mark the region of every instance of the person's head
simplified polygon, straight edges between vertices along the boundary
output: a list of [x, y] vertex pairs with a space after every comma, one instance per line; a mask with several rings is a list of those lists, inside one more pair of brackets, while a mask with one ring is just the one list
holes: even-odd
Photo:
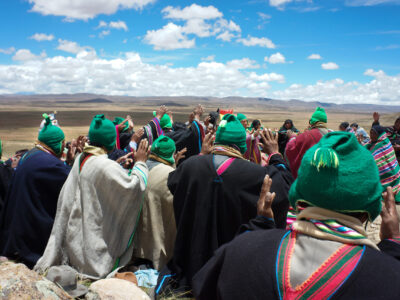
[[260, 129], [261, 127], [261, 123], [260, 121], [256, 119], [257, 120], [253, 120], [251, 127], [255, 129], [256, 130]]
[[174, 156], [174, 154], [176, 150], [175, 142], [170, 138], [166, 136], [160, 136], [160, 137], [156, 139], [153, 143], [151, 147], [150, 153], [166, 161], [172, 165], [175, 163]]
[[326, 113], [324, 109], [320, 107], [317, 107], [315, 111], [312, 115], [309, 121], [309, 124], [312, 125], [316, 124], [317, 123], [327, 123], [327, 117]]
[[[169, 115], [165, 113], [161, 118], [160, 121], [160, 126], [164, 131], [168, 131], [172, 130], [172, 124], [171, 119]], [[154, 118], [156, 116], [156, 112], [154, 110], [153, 114]]]
[[[113, 121], [113, 124], [116, 126], [122, 123], [125, 119], [121, 117], [115, 117]], [[123, 132], [127, 132], [129, 128], [129, 123], [127, 122], [125, 122], [124, 127], [122, 131]]]
[[248, 127], [248, 121], [247, 117], [243, 114], [239, 113], [238, 115], [237, 113], [237, 118], [245, 129]]
[[383, 127], [378, 125], [373, 125], [370, 131], [370, 138], [372, 142], [376, 142], [379, 138], [385, 131]]
[[400, 131], [400, 117], [398, 117], [395, 122], [394, 127], [395, 131]]
[[358, 127], [359, 127], [357, 123], [353, 123], [349, 126], [355, 131], [357, 131]]
[[235, 116], [230, 114], [225, 114], [219, 125], [216, 133], [215, 144], [219, 144], [228, 146], [232, 146], [238, 148], [243, 155], [247, 151], [246, 141], [246, 132], [243, 126]]
[[286, 121], [285, 119], [284, 125], [283, 127], [287, 130], [289, 130], [293, 128], [293, 121], [289, 119], [287, 119]]
[[38, 142], [42, 143], [51, 149], [57, 157], [61, 157], [65, 146], [65, 135], [61, 128], [57, 126], [52, 124], [52, 122], [50, 118], [47, 114], [43, 114], [44, 119], [44, 123], [43, 127], [40, 131], [38, 137]]
[[213, 111], [209, 113], [210, 121], [210, 125], [211, 123], [213, 127], [216, 127], [219, 117], [219, 113], [217, 111]]
[[99, 115], [95, 115], [93, 119], [90, 126], [88, 135], [89, 139], [91, 145], [96, 146], [103, 148], [108, 152], [111, 152], [115, 148], [117, 135], [115, 126], [112, 121], [108, 120], [103, 114]]
[[339, 131], [347, 131], [348, 127], [349, 127], [349, 123], [347, 122], [342, 122], [339, 126]]
[[305, 154], [298, 172], [298, 177], [291, 187], [289, 194], [289, 200], [292, 207], [297, 208], [299, 203], [306, 203], [310, 206], [318, 207], [334, 211], [340, 213], [353, 215], [367, 213], [369, 220], [373, 221], [380, 214], [383, 188], [381, 184], [377, 166], [375, 160], [368, 150], [359, 144], [354, 134], [347, 132], [338, 132], [330, 132], [322, 138], [319, 143], [310, 148]]

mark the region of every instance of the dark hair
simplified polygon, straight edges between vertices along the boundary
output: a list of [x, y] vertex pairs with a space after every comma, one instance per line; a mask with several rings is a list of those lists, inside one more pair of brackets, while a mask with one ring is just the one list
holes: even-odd
[[26, 149], [20, 149], [22, 150], [17, 150], [15, 153], [16, 156], [22, 156], [30, 150]]
[[349, 126], [351, 127], [355, 127], [358, 128], [358, 124], [357, 123], [353, 123]]
[[209, 113], [210, 121], [211, 124], [216, 125], [217, 120], [219, 116], [219, 113], [216, 111], [211, 112]]
[[347, 122], [343, 122], [338, 126], [341, 128], [347, 129], [349, 127], [349, 123]]
[[377, 133], [378, 137], [379, 136], [383, 133], [385, 132], [385, 130], [382, 126], [378, 125], [373, 125], [375, 126], [372, 126], [371, 130]]
[[261, 125], [261, 122], [259, 120], [255, 119], [256, 120], [253, 120], [251, 127], [254, 128], [257, 126]]
[[286, 124], [290, 124], [292, 128], [293, 127], [294, 127], [293, 121], [291, 119], [287, 119], [287, 121], [286, 119], [283, 125], [284, 128]]

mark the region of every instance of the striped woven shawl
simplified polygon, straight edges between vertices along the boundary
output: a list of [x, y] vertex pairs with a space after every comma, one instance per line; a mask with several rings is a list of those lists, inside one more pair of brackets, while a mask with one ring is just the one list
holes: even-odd
[[381, 183], [385, 190], [388, 186], [391, 186], [395, 195], [396, 202], [400, 202], [400, 168], [396, 158], [396, 155], [392, 145], [385, 132], [379, 136], [377, 143], [372, 144], [370, 143], [365, 146], [369, 149], [373, 156], [375, 160], [378, 167]]

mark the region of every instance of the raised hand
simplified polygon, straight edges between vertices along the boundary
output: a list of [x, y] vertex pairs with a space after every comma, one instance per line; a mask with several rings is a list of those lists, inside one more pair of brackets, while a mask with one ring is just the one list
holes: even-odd
[[212, 150], [215, 136], [210, 132], [211, 133], [206, 134], [203, 141], [202, 148], [200, 153], [204, 155], [210, 154]]
[[156, 112], [156, 118], [161, 119], [166, 112], [167, 114], [167, 110], [168, 111], [166, 106], [164, 105], [163, 105], [159, 107]]
[[132, 135], [131, 140], [132, 141], [136, 143], [137, 145], [144, 134], [144, 130], [145, 129], [141, 128], [139, 129]]
[[258, 215], [273, 219], [274, 216], [272, 208], [272, 204], [274, 199], [276, 195], [275, 193], [271, 193], [270, 190], [272, 183], [272, 179], [268, 176], [270, 175], [266, 175], [264, 179], [260, 194], [259, 199], [257, 203], [257, 215]]
[[134, 158], [135, 162], [146, 162], [150, 151], [147, 139], [143, 139], [140, 143], [136, 152], [134, 155]]
[[130, 167], [133, 162], [132, 155], [135, 153], [131, 152], [117, 159], [116, 162], [120, 164], [122, 167], [126, 169]]
[[184, 148], [180, 151], [178, 151], [174, 156], [176, 166], [180, 160], [184, 158], [185, 158], [185, 153], [187, 152], [187, 148], [186, 147]]
[[261, 143], [259, 143], [259, 145], [262, 149], [262, 150], [265, 154], [269, 155], [273, 153], [279, 152], [278, 138], [278, 134], [276, 132], [275, 136], [274, 133], [270, 130], [272, 129], [264, 129], [264, 130], [261, 134]]
[[380, 116], [378, 112], [374, 112], [373, 115], [374, 122], [379, 122]]
[[382, 221], [380, 231], [380, 236], [381, 240], [388, 239], [396, 237], [400, 237], [399, 224], [399, 217], [397, 213], [395, 199], [393, 191], [391, 187], [388, 187], [386, 191], [382, 194], [384, 201], [382, 209], [381, 214]]

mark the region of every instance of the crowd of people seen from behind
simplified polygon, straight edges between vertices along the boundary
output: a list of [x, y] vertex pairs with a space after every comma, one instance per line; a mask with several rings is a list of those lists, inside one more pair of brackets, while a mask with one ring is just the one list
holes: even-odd
[[[191, 112], [187, 122], [174, 122], [173, 113], [164, 105], [156, 109], [144, 127], [135, 128], [132, 116], [109, 119], [104, 114], [95, 115], [88, 126], [88, 133], [68, 142], [56, 114], [44, 114], [34, 147], [17, 151], [12, 157], [0, 162], [0, 261], [11, 260], [22, 263], [60, 285], [73, 297], [83, 297], [88, 289], [80, 284], [62, 286], [62, 277], [72, 273], [74, 277], [94, 281], [105, 278], [135, 278], [134, 283], [153, 291], [155, 299], [163, 299], [172, 295], [200, 299], [400, 299], [400, 166], [400, 116], [391, 127], [381, 126], [379, 113], [374, 113], [370, 133], [356, 123], [342, 122], [336, 131], [328, 128], [328, 116], [324, 108], [317, 107], [310, 117], [308, 124], [296, 124], [298, 128], [307, 128], [301, 132], [290, 119], [285, 120], [281, 128], [270, 129], [258, 120], [249, 120], [245, 114], [220, 110], [204, 113], [204, 106], [198, 105]], [[370, 233], [370, 228], [378, 228], [378, 238]], [[0, 141], [0, 157], [7, 144]]]

